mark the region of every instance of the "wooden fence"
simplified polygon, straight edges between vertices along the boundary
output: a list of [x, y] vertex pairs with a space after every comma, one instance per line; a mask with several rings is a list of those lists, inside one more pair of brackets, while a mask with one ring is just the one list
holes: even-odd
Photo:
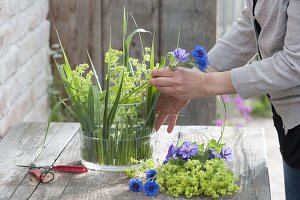
[[[49, 17], [52, 26], [51, 31], [51, 44], [57, 43], [57, 37], [54, 30], [54, 25], [59, 32], [60, 36], [69, 58], [72, 66], [88, 61], [86, 54], [86, 48], [90, 53], [97, 71], [103, 83], [103, 76], [106, 71], [106, 67], [103, 63], [103, 56], [108, 47], [109, 35], [110, 26], [112, 30], [112, 45], [114, 49], [122, 49], [122, 19], [124, 3], [126, 6], [127, 10], [131, 12], [135, 18], [139, 26], [147, 30], [153, 31], [155, 26], [156, 34], [156, 47], [155, 51], [157, 58], [176, 48], [178, 30], [181, 26], [181, 32], [180, 47], [190, 50], [198, 43], [209, 49], [214, 45], [216, 36], [216, 11], [217, 9], [216, 0], [125, 0], [50, 0], [50, 10]], [[189, 125], [210, 124], [215, 119], [216, 105], [215, 98], [203, 98], [193, 100], [181, 114], [185, 117], [180, 117], [179, 124]], [[141, 52], [138, 37], [132, 42], [131, 53], [132, 56], [140, 56]], [[150, 46], [151, 42], [151, 36], [143, 35], [143, 39], [146, 45]], [[129, 25], [129, 30], [135, 28], [132, 19]]]

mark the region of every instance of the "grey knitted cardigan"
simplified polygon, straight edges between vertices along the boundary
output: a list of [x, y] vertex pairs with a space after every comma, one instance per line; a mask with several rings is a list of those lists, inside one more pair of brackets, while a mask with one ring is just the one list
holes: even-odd
[[[252, 4], [252, 0], [246, 0], [246, 7], [242, 10], [240, 18], [233, 24], [233, 28], [225, 34], [223, 38], [217, 41], [216, 45], [212, 48], [208, 54], [210, 64], [215, 67], [218, 71], [231, 71], [231, 76], [233, 85], [237, 92], [244, 98], [248, 98], [264, 94], [270, 94], [270, 99], [276, 110], [283, 120], [284, 128], [286, 132], [290, 129], [300, 124], [300, 0], [258, 0], [255, 9], [255, 16], [262, 29], [257, 42], [253, 23]], [[257, 43], [261, 52], [262, 60], [249, 64], [249, 60], [257, 53]]]

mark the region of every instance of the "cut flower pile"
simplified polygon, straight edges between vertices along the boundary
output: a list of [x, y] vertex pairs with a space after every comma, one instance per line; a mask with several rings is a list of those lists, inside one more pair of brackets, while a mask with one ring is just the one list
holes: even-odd
[[[129, 190], [133, 192], [144, 192], [145, 195], [151, 196], [155, 196], [160, 192], [176, 197], [183, 195], [189, 198], [202, 195], [209, 196], [216, 200], [221, 196], [232, 195], [240, 190], [236, 182], [238, 179], [226, 165], [226, 162], [233, 160], [233, 153], [230, 147], [226, 147], [225, 144], [218, 143], [215, 139], [210, 139], [207, 144], [197, 144], [189, 141], [179, 142], [176, 144], [172, 144], [169, 146], [167, 154], [162, 164], [156, 165], [154, 160], [148, 160], [144, 162], [140, 162], [141, 166], [137, 169], [131, 169], [126, 172], [127, 176], [131, 178], [128, 183]], [[139, 164], [139, 161], [132, 161]]]

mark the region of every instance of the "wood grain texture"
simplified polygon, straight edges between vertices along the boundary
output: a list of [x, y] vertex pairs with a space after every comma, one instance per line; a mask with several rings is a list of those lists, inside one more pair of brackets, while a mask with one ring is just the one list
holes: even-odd
[[49, 19], [51, 23], [51, 27], [50, 44], [57, 44], [58, 42], [57, 36], [55, 30], [55, 26], [58, 31], [62, 42], [72, 67], [82, 63], [89, 63], [86, 51], [88, 49], [98, 74], [102, 74], [102, 2], [101, 0], [68, 0], [64, 1], [58, 0], [50, 0], [49, 3], [50, 10], [49, 15]]
[[[46, 124], [36, 123], [32, 123], [26, 124], [22, 123], [12, 128], [1, 142], [0, 147], [0, 199], [9, 199], [15, 192], [28, 173], [28, 169], [24, 168], [17, 167], [14, 165], [27, 165], [35, 161], [36, 157], [41, 153], [42, 149], [42, 145], [44, 138], [46, 128]], [[50, 126], [48, 136], [46, 142], [47, 145], [58, 132], [62, 125], [63, 124], [58, 124]]]
[[[64, 123], [57, 134], [53, 137], [42, 151], [34, 161], [33, 163], [39, 166], [50, 166], [54, 164], [54, 163], [61, 154], [62, 150], [63, 151], [80, 128], [80, 125], [76, 123]], [[10, 198], [13, 199], [17, 200], [22, 199], [26, 199], [30, 198], [33, 193], [38, 187], [40, 185], [42, 185], [34, 178], [33, 178], [31, 174], [27, 174], [27, 175], [14, 193]]]
[[[216, 11], [217, 9], [216, 0], [191, 0], [187, 1], [181, 0], [163, 0], [161, 3], [161, 22], [160, 29], [161, 35], [160, 39], [161, 47], [161, 54], [165, 54], [176, 48], [178, 32], [179, 26], [181, 29], [181, 34], [179, 47], [186, 49], [190, 52], [195, 46], [197, 44], [201, 44], [208, 50], [214, 46], [216, 39]], [[177, 125], [211, 125], [213, 120], [215, 120], [216, 102], [214, 97], [207, 98], [193, 99], [181, 113], [182, 117], [179, 117]]]
[[[51, 128], [51, 132], [45, 149], [38, 153], [30, 147], [35, 145], [40, 146], [42, 142], [41, 140], [29, 140], [40, 133], [46, 125], [31, 124], [15, 127], [0, 143], [0, 150], [7, 149], [6, 152], [11, 152], [12, 157], [18, 156], [20, 161], [9, 158], [4, 154], [0, 154], [3, 161], [10, 164], [9, 166], [2, 162], [1, 169], [0, 189], [1, 187], [0, 199], [67, 199], [157, 199], [175, 199], [164, 194], [160, 194], [156, 197], [152, 198], [146, 196], [141, 193], [133, 193], [128, 191], [127, 184], [128, 180], [123, 173], [115, 173], [95, 171], [90, 171], [84, 174], [55, 173], [55, 178], [53, 182], [48, 184], [38, 184], [35, 179], [27, 175], [27, 169], [21, 169], [13, 166], [9, 171], [5, 171], [10, 165], [19, 164], [24, 164], [32, 162], [49, 165], [54, 164], [60, 164], [77, 163], [80, 159], [79, 154], [80, 150], [79, 139], [78, 135], [74, 136], [78, 130], [79, 124], [54, 124]], [[269, 200], [270, 196], [269, 179], [266, 158], [264, 135], [263, 129], [238, 128], [232, 128], [226, 127], [223, 141], [234, 150], [235, 158], [233, 162], [228, 163], [230, 168], [239, 176], [239, 183], [241, 190], [234, 196], [221, 198], [226, 199], [242, 200], [246, 199], [261, 200]], [[167, 134], [166, 130], [167, 126], [163, 126], [159, 132], [152, 139], [152, 143], [154, 147], [154, 153], [153, 155], [155, 160], [163, 160], [169, 144], [178, 140], [179, 134], [185, 140], [194, 141], [200, 143], [205, 142], [210, 138], [218, 138], [220, 134], [220, 127], [192, 126], [177, 126], [172, 134]], [[19, 155], [13, 152], [21, 152], [16, 146], [19, 146], [25, 152]], [[200, 199], [210, 199], [205, 196]], [[22, 139], [15, 139], [22, 135]]]

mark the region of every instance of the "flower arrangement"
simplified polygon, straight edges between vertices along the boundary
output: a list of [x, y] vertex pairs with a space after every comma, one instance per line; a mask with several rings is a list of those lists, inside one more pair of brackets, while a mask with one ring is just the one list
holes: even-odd
[[[54, 107], [48, 123], [51, 122], [52, 117], [59, 105], [63, 104], [81, 125], [81, 155], [83, 164], [92, 169], [104, 169], [100, 166], [126, 166], [130, 164], [130, 159], [147, 159], [151, 157], [152, 153], [150, 142], [150, 138], [154, 131], [153, 126], [155, 118], [155, 105], [158, 98], [158, 93], [154, 87], [148, 84], [150, 76], [150, 71], [154, 69], [155, 65], [154, 58], [154, 40], [155, 36], [153, 33], [153, 39], [152, 46], [144, 48], [141, 39], [143, 58], [140, 60], [129, 56], [131, 42], [134, 36], [143, 33], [151, 33], [143, 29], [138, 28], [129, 34], [127, 32], [128, 14], [124, 7], [123, 28], [123, 49], [119, 50], [111, 48], [111, 38], [110, 36], [109, 49], [105, 56], [105, 62], [107, 66], [107, 72], [105, 78], [105, 87], [102, 87], [89, 54], [88, 55], [91, 65], [86, 64], [80, 64], [73, 70], [70, 65], [59, 36], [58, 37], [64, 59], [64, 63], [60, 65], [56, 62], [58, 70], [68, 97], [59, 101]], [[164, 64], [157, 64], [158, 68]]]
[[218, 199], [221, 196], [232, 195], [240, 190], [236, 182], [238, 179], [231, 170], [227, 169], [226, 162], [233, 161], [233, 153], [230, 147], [226, 147], [225, 144], [219, 143], [214, 139], [210, 139], [206, 144], [197, 144], [190, 141], [180, 141], [175, 144], [170, 145], [164, 161], [160, 164], [156, 165], [154, 160], [148, 160], [142, 163], [141, 167], [137, 169], [133, 169], [126, 172], [127, 176], [131, 178], [128, 183], [129, 190], [133, 192], [144, 192], [145, 195], [152, 196], [156, 196], [160, 192], [176, 197], [183, 195], [189, 198], [202, 195], [210, 196], [214, 199]]

